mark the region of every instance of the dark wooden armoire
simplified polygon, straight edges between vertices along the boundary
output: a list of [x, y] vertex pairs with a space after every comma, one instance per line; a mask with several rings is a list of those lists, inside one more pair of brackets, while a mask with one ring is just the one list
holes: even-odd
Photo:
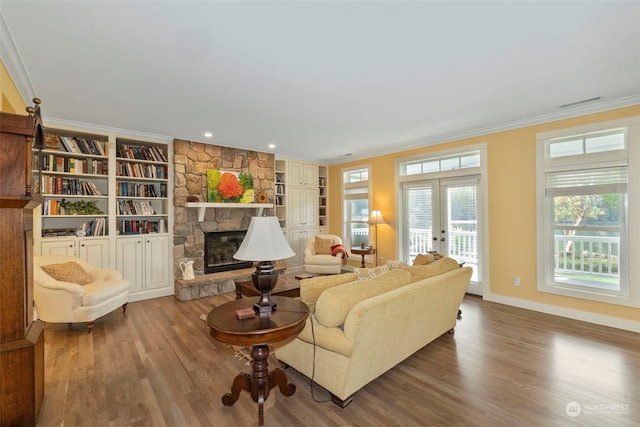
[[0, 112], [0, 426], [31, 426], [35, 424], [44, 393], [44, 345], [43, 322], [34, 319], [33, 286], [33, 211], [40, 203], [40, 195], [33, 191], [33, 169], [38, 163], [38, 151], [33, 154], [33, 147], [41, 147], [43, 133], [38, 99], [34, 99], [35, 107], [27, 107], [28, 116]]

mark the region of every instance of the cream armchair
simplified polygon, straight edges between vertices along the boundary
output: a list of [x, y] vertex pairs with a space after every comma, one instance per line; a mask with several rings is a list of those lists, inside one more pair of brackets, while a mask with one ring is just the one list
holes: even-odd
[[[115, 270], [94, 267], [83, 260], [70, 256], [34, 256], [34, 299], [38, 316], [43, 322], [60, 323], [71, 323], [86, 322], [90, 334], [96, 319], [120, 307], [126, 312], [129, 294], [129, 280], [123, 278], [121, 273]], [[44, 272], [43, 267], [50, 272]]]
[[342, 266], [346, 261], [346, 250], [338, 251], [334, 257], [331, 247], [337, 245], [342, 245], [342, 241], [340, 237], [328, 234], [326, 235], [318, 235], [313, 237], [308, 240], [304, 251], [304, 268], [307, 273], [330, 274], [340, 274]]

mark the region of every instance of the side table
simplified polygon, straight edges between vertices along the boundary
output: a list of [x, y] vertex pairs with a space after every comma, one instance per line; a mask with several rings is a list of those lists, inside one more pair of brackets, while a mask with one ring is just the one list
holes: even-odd
[[269, 344], [287, 340], [299, 334], [304, 327], [306, 319], [310, 313], [307, 305], [294, 298], [272, 296], [271, 298], [277, 305], [277, 310], [266, 316], [257, 316], [246, 319], [237, 319], [235, 310], [254, 307], [256, 298], [241, 298], [219, 306], [210, 311], [207, 317], [210, 333], [216, 340], [227, 344], [252, 346], [252, 374], [241, 373], [236, 376], [233, 382], [230, 393], [225, 394], [222, 398], [222, 403], [226, 406], [232, 406], [237, 401], [242, 390], [250, 392], [252, 399], [258, 403], [259, 426], [264, 426], [264, 403], [268, 397], [271, 389], [277, 385], [281, 393], [286, 396], [292, 396], [295, 391], [295, 385], [288, 383], [285, 371], [279, 367], [270, 371], [268, 367]]
[[371, 255], [375, 254], [375, 249], [372, 247], [363, 248], [359, 247], [353, 247], [355, 248], [351, 248], [351, 252], [362, 256], [361, 267], [365, 269], [365, 255]]

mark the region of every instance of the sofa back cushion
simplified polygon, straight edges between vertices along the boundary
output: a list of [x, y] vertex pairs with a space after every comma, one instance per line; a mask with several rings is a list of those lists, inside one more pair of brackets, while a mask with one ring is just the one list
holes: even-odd
[[332, 275], [326, 275], [300, 280], [300, 300], [306, 304], [312, 313], [315, 312], [315, 306], [318, 298], [326, 289], [356, 280], [357, 276], [355, 273], [342, 273], [344, 274]]
[[441, 274], [459, 268], [459, 263], [455, 259], [448, 257], [442, 257], [442, 258], [429, 264], [423, 265], [416, 265], [403, 267], [403, 270], [408, 271], [412, 277], [412, 281], [416, 281]]
[[351, 282], [330, 288], [322, 292], [316, 303], [315, 310], [315, 315], [318, 322], [324, 326], [329, 327], [337, 327], [343, 324], [352, 307], [361, 301], [408, 284], [412, 281], [411, 275], [408, 271], [402, 270], [393, 270], [368, 280]]

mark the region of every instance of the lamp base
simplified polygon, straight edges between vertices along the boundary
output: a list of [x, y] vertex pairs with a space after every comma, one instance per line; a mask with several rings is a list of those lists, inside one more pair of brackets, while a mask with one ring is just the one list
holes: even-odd
[[277, 282], [279, 274], [277, 270], [275, 270], [275, 264], [271, 261], [263, 261], [256, 266], [256, 270], [252, 275], [252, 280], [255, 288], [260, 294], [259, 300], [253, 307], [255, 312], [262, 316], [263, 315], [268, 315], [277, 308], [277, 304], [270, 300], [270, 294]]

